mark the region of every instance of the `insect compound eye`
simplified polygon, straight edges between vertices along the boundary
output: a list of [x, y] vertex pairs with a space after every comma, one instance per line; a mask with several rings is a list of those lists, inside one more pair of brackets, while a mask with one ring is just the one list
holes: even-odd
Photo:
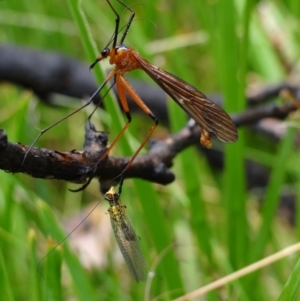
[[108, 48], [104, 48], [101, 52], [101, 56], [105, 58], [109, 55], [110, 51], [110, 49]]

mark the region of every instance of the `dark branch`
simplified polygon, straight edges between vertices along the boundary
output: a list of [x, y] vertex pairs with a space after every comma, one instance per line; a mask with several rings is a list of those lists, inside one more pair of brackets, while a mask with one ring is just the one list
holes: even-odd
[[231, 115], [233, 121], [236, 125], [237, 127], [252, 124], [262, 119], [267, 117], [271, 117], [276, 118], [281, 120], [286, 118], [291, 112], [296, 110], [298, 108], [292, 103], [287, 103], [281, 106], [278, 106], [274, 104], [270, 104], [253, 108], [249, 109], [244, 112], [237, 114]]
[[[31, 89], [45, 101], [51, 102], [54, 93], [58, 93], [81, 98], [87, 97], [93, 93], [97, 87], [92, 74], [85, 65], [76, 61], [54, 53], [44, 53], [12, 46], [0, 46], [0, 80], [10, 81]], [[62, 153], [57, 151], [37, 148], [32, 148], [22, 166], [24, 155], [28, 147], [21, 144], [8, 142], [4, 132], [0, 131], [0, 169], [13, 173], [21, 172], [35, 177], [47, 179], [59, 179], [76, 183], [84, 183], [88, 178], [94, 165], [106, 148], [107, 138], [105, 133], [98, 133], [88, 126], [83, 151], [72, 151], [68, 153]], [[173, 158], [181, 151], [190, 145], [199, 144], [200, 130], [198, 126], [190, 122], [188, 126], [177, 133], [160, 142], [153, 142], [147, 154], [138, 156], [125, 175], [126, 179], [136, 177], [162, 184], [168, 184], [174, 180], [174, 175], [169, 169], [172, 165]], [[272, 97], [277, 96], [282, 88], [289, 87], [296, 96], [300, 93], [297, 85], [281, 83], [250, 92], [248, 99], [251, 108], [244, 112], [232, 115], [232, 119], [237, 126], [253, 125], [264, 118], [271, 117], [281, 120], [286, 118], [290, 112], [297, 110], [297, 106], [292, 103], [286, 103], [280, 106], [273, 104], [268, 104], [252, 107], [252, 105], [264, 102]], [[137, 82], [132, 82], [135, 88], [145, 102], [155, 113], [161, 119], [166, 120], [166, 97], [160, 89]], [[121, 173], [127, 165], [130, 158], [108, 156], [97, 168], [96, 175], [102, 181], [107, 181], [113, 179]], [[220, 96], [211, 97], [214, 102], [221, 103]]]
[[[28, 147], [21, 144], [8, 142], [7, 136], [3, 130], [0, 130], [0, 169], [12, 173], [24, 173], [36, 178], [53, 179], [58, 179], [80, 184], [86, 181], [92, 169], [103, 153], [106, 149], [107, 137], [105, 133], [99, 133], [88, 128], [86, 136], [84, 151], [61, 152], [33, 147], [29, 152], [25, 162], [22, 166], [22, 163], [25, 153]], [[155, 158], [157, 151], [154, 147], [149, 154], [137, 158], [128, 172], [125, 176], [126, 178], [137, 177], [163, 184], [168, 184], [174, 180], [174, 176], [163, 163], [168, 155]], [[117, 157], [109, 156], [99, 164], [95, 175], [104, 181], [112, 179], [119, 175], [126, 166], [130, 158]], [[159, 166], [158, 161], [162, 161]]]
[[[22, 162], [25, 153], [28, 147], [18, 143], [11, 143], [7, 141], [7, 137], [2, 129], [0, 133], [0, 169], [13, 173], [22, 172], [38, 178], [51, 179], [59, 179], [76, 183], [84, 183], [90, 174], [95, 163], [106, 149], [107, 137], [105, 133], [100, 133], [95, 131], [90, 126], [86, 128], [86, 137], [83, 151], [72, 151], [68, 153], [63, 153], [56, 151], [38, 148], [34, 148], [30, 151], [24, 164], [22, 166]], [[125, 174], [125, 178], [141, 178], [153, 182], [163, 184], [167, 184], [173, 181], [175, 176], [169, 169], [172, 165], [173, 158], [180, 152], [186, 148], [199, 142], [200, 132], [200, 128], [191, 120], [188, 125], [180, 131], [164, 140], [153, 142], [147, 154], [138, 156], [130, 168]], [[287, 103], [281, 106], [267, 105], [251, 109], [245, 112], [231, 116], [237, 126], [241, 126], [253, 123], [265, 117], [273, 117], [281, 119], [285, 118], [290, 112], [297, 109], [292, 103]], [[96, 176], [101, 180], [105, 181], [113, 179], [121, 173], [127, 165], [130, 158], [109, 156], [97, 167]]]

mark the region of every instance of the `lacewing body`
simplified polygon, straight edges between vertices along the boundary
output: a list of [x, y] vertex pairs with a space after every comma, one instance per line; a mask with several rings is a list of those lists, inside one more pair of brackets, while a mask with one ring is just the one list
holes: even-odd
[[132, 276], [137, 282], [144, 281], [147, 275], [146, 264], [139, 241], [139, 237], [137, 236], [132, 224], [126, 212], [126, 207], [120, 204], [119, 198], [120, 194], [116, 192], [114, 187], [111, 187], [104, 197], [109, 203], [110, 207], [108, 210], [113, 231], [118, 245], [125, 261], [129, 269]]

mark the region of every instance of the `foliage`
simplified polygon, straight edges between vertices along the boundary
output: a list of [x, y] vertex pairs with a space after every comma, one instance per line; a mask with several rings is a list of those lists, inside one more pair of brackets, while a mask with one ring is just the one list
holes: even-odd
[[[150, 270], [155, 269], [155, 276], [144, 283], [134, 283], [122, 260], [115, 256], [116, 249], [106, 213], [108, 203], [100, 202], [101, 237], [93, 232], [93, 240], [98, 239], [99, 247], [93, 251], [102, 259], [100, 265], [90, 265], [87, 269], [81, 257], [68, 245], [76, 240], [79, 229], [40, 263], [41, 258], [69, 233], [63, 222], [90, 203], [102, 200], [95, 180], [84, 193], [73, 194], [68, 191], [74, 185], [51, 181], [32, 179], [25, 175], [12, 175], [1, 172], [0, 203], [0, 292], [3, 300], [149, 300], [155, 297], [160, 300], [169, 300], [211, 282], [296, 242], [299, 235], [299, 214], [295, 213], [296, 224], [293, 228], [277, 216], [277, 206], [284, 189], [292, 191], [299, 200], [299, 156], [293, 146], [295, 129], [289, 128], [285, 137], [278, 146], [244, 129], [239, 130], [239, 143], [225, 146], [215, 143], [216, 147], [225, 151], [225, 166], [222, 172], [216, 172], [196, 149], [190, 148], [177, 156], [173, 169], [177, 180], [166, 188], [137, 180], [124, 182], [122, 199], [137, 230]], [[287, 73], [281, 58], [275, 48], [275, 42], [279, 43], [282, 52], [290, 63], [299, 58], [299, 38], [300, 2], [291, 0], [283, 1], [176, 1], [156, 0], [144, 2], [124, 2], [137, 12], [126, 41], [150, 61], [186, 80], [206, 93], [218, 90], [225, 96], [225, 107], [228, 112], [239, 112], [246, 108], [245, 90], [252, 83], [271, 83], [286, 79]], [[58, 51], [91, 63], [98, 54], [94, 41], [100, 49], [105, 46], [113, 33], [115, 17], [105, 0], [67, 1], [15, 1], [1, 0], [0, 4], [1, 42], [20, 44], [44, 50]], [[299, 262], [296, 254], [206, 295], [206, 300], [296, 300], [299, 281]], [[10, 140], [30, 144], [36, 135], [34, 127], [43, 128], [65, 115], [73, 108], [51, 108], [39, 102], [31, 92], [2, 82], [0, 87], [2, 100], [0, 123]], [[39, 141], [38, 146], [65, 151], [80, 147], [83, 139], [84, 121], [88, 112], [82, 112], [55, 127]], [[245, 160], [263, 163], [271, 172], [268, 188], [260, 190], [247, 190]], [[135, 116], [130, 131], [113, 150], [120, 155], [131, 155], [147, 128], [144, 117]], [[110, 130], [110, 136], [114, 138], [125, 122], [113, 97], [108, 95], [105, 101], [108, 114], [99, 112], [102, 127]], [[187, 120], [184, 114], [171, 100], [168, 104], [172, 133], [183, 126]], [[116, 1], [110, 0], [122, 16], [122, 26], [130, 14]], [[183, 38], [196, 31], [199, 43]], [[142, 72], [136, 71], [130, 75], [151, 81]], [[100, 84], [103, 77], [98, 66], [94, 71]], [[157, 137], [166, 131], [161, 127], [156, 133]]]

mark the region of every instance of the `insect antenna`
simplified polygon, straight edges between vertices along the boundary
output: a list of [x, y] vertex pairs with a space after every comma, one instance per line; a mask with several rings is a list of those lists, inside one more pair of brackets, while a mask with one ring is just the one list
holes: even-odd
[[100, 201], [97, 202], [97, 203], [91, 210], [77, 226], [61, 240], [59, 242], [56, 246], [52, 249], [38, 262], [37, 267], [37, 271], [44, 279], [44, 277], [40, 268], [43, 261], [61, 245], [84, 223], [89, 217], [100, 203]]
[[122, 37], [120, 41], [120, 44], [124, 44], [123, 43], [129, 31], [129, 29], [135, 16], [135, 12], [128, 6], [124, 4], [124, 3], [119, 0], [117, 1], [121, 4], [127, 9], [131, 12], [131, 16], [130, 16], [128, 21], [125, 27], [125, 30]]

